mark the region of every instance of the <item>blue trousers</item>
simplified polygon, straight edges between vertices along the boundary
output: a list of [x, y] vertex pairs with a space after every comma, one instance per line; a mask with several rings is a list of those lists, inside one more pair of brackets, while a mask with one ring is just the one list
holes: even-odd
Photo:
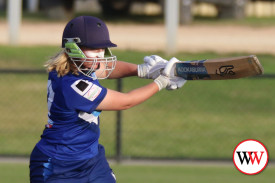
[[30, 182], [33, 183], [94, 183], [116, 183], [115, 176], [106, 159], [105, 155], [105, 151], [103, 146], [99, 145], [99, 151], [98, 155], [92, 158], [87, 160], [75, 161], [65, 161], [53, 159], [44, 154], [36, 147], [34, 149], [31, 155], [29, 169], [30, 167]]

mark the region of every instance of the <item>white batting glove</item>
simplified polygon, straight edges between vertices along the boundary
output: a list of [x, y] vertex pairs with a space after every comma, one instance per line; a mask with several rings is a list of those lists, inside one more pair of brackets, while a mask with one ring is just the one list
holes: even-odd
[[179, 61], [177, 58], [173, 57], [174, 58], [170, 59], [163, 71], [162, 74], [167, 77], [169, 78], [169, 82], [166, 87], [167, 90], [173, 90], [181, 88], [186, 82], [186, 80], [180, 77], [175, 76], [175, 69], [176, 65], [175, 63]]
[[154, 81], [158, 86], [159, 87], [159, 91], [167, 87], [170, 81], [169, 78], [163, 75], [159, 75]]
[[184, 79], [180, 77], [176, 77], [174, 78], [170, 78], [170, 81], [166, 88], [168, 90], [175, 90], [180, 88], [185, 84], [187, 80]]
[[155, 79], [161, 74], [161, 70], [165, 68], [166, 64], [168, 61], [164, 59], [157, 55], [150, 55], [152, 56], [148, 56], [144, 57], [144, 64], [142, 64], [138, 65], [138, 77], [148, 79]]

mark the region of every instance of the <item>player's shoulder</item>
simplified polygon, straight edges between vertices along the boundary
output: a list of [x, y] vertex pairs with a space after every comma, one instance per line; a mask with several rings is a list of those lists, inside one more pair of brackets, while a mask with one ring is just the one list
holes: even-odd
[[85, 88], [89, 86], [90, 85], [97, 83], [97, 81], [92, 79], [92, 78], [87, 77], [82, 75], [78, 75], [72, 74], [70, 73], [63, 77], [63, 85], [68, 85], [73, 86], [71, 85], [76, 85], [81, 88]]
[[52, 71], [50, 71], [48, 75], [49, 75], [49, 80], [53, 80], [58, 77], [58, 75], [56, 71], [54, 70]]
[[[58, 76], [58, 73], [56, 71], [53, 71], [49, 72], [49, 81], [50, 79], [52, 84], [61, 89], [61, 88], [65, 89], [64, 88], [68, 89], [69, 88], [75, 83], [80, 81], [83, 80], [83, 77], [79, 76], [81, 75], [77, 75], [70, 73], [65, 74], [67, 75], [62, 76]], [[80, 84], [81, 85], [82, 81]]]
[[101, 90], [102, 86], [99, 84], [98, 80], [94, 80], [91, 78], [81, 75], [80, 75], [69, 74], [64, 77], [63, 76], [62, 86], [63, 90], [67, 92], [75, 92], [81, 95], [82, 95], [88, 91], [92, 88], [94, 90]]

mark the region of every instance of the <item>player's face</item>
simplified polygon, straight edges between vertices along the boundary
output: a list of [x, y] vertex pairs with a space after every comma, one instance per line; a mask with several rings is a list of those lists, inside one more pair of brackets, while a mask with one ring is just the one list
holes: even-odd
[[[103, 49], [94, 49], [86, 48], [82, 48], [83, 53], [85, 54], [87, 58], [95, 58], [99, 59], [96, 61], [100, 61], [100, 58], [104, 58], [105, 49], [101, 48]], [[92, 61], [85, 61], [83, 64], [84, 67], [87, 68], [96, 70], [97, 69], [100, 67], [100, 62]]]

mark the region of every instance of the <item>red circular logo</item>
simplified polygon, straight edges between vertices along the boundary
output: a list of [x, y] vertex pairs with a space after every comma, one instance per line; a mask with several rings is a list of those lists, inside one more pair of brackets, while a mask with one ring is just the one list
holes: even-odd
[[233, 153], [233, 160], [234, 164], [239, 171], [243, 173], [248, 175], [252, 175], [260, 173], [267, 165], [268, 161], [268, 152], [265, 146], [260, 142], [256, 140], [252, 139], [248, 139], [241, 142], [237, 145]]

